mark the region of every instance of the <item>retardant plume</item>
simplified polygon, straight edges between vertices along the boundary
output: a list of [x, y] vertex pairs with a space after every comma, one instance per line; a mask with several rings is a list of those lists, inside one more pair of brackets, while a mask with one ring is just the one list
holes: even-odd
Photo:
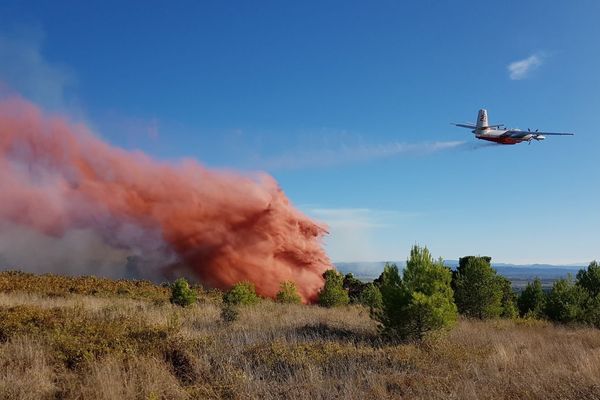
[[[314, 222], [294, 208], [272, 177], [265, 174], [246, 176], [231, 172], [208, 170], [193, 160], [182, 161], [176, 165], [158, 162], [140, 152], [132, 152], [110, 146], [94, 136], [84, 125], [71, 123], [66, 117], [46, 115], [36, 106], [17, 96], [0, 100], [0, 227], [3, 237], [11, 235], [7, 227], [17, 227], [51, 238], [77, 237], [79, 232], [91, 235], [104, 246], [148, 258], [160, 263], [160, 271], [166, 275], [179, 268], [187, 269], [203, 284], [224, 289], [239, 281], [248, 280], [254, 283], [259, 294], [274, 297], [282, 281], [294, 280], [304, 301], [313, 301], [323, 282], [322, 273], [333, 266], [322, 248], [321, 237], [326, 233], [324, 226]], [[37, 253], [45, 251], [32, 244], [28, 251]]]

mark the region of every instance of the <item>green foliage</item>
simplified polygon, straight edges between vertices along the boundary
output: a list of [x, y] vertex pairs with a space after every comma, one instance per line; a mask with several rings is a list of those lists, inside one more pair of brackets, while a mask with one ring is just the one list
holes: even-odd
[[589, 265], [587, 269], [582, 269], [578, 272], [576, 285], [586, 291], [586, 298], [584, 302], [581, 319], [586, 323], [600, 328], [600, 264], [596, 261], [592, 261]]
[[382, 294], [379, 288], [373, 283], [365, 284], [365, 287], [362, 291], [358, 300], [358, 303], [370, 308], [372, 310], [378, 310], [383, 307], [383, 303]]
[[327, 307], [331, 307], [345, 305], [349, 303], [349, 297], [348, 292], [344, 289], [343, 284], [344, 279], [342, 274], [334, 270], [328, 270], [322, 275], [325, 279], [325, 283], [318, 295], [318, 301], [321, 306]]
[[592, 297], [597, 297], [600, 293], [600, 264], [596, 261], [592, 261], [589, 265], [587, 269], [582, 269], [576, 274], [577, 282], [576, 284], [586, 290], [588, 294]]
[[254, 284], [248, 281], [244, 281], [236, 284], [226, 293], [223, 296], [223, 300], [226, 304], [235, 305], [252, 305], [258, 303], [259, 299], [256, 293]]
[[528, 283], [526, 287], [520, 295], [518, 299], [518, 305], [520, 316], [526, 317], [543, 318], [546, 304], [546, 297], [547, 297], [542, 288], [541, 280], [537, 278], [532, 282]]
[[497, 317], [501, 316], [503, 312], [504, 287], [505, 283], [496, 273], [496, 271], [490, 265], [491, 257], [479, 257], [469, 256], [460, 259], [459, 266], [455, 275], [455, 299], [459, 312], [467, 316], [482, 319]]
[[282, 282], [280, 286], [280, 291], [276, 295], [276, 301], [280, 303], [284, 303], [299, 304], [301, 303], [301, 298], [297, 290], [295, 283], [291, 281]]
[[197, 299], [196, 292], [190, 288], [189, 284], [185, 278], [181, 277], [174, 282], [171, 287], [171, 293], [170, 302], [179, 306], [184, 307], [191, 305], [195, 303]]
[[552, 289], [548, 296], [546, 304], [545, 313], [551, 320], [564, 323], [577, 322], [582, 322], [584, 319], [584, 308], [586, 303], [589, 299], [587, 292], [580, 286], [574, 284], [570, 276], [568, 279], [562, 279], [555, 281]]
[[502, 306], [501, 317], [506, 318], [516, 318], [519, 314], [517, 303], [517, 297], [515, 293], [512, 288], [512, 285], [510, 280], [502, 276], [497, 276], [499, 286], [500, 286], [502, 291], [502, 295], [501, 306]]
[[457, 310], [453, 300], [453, 292], [451, 286], [451, 273], [443, 264], [443, 260], [434, 261], [427, 248], [414, 246], [401, 279], [398, 268], [395, 264], [386, 264], [379, 280], [383, 303], [382, 311], [374, 316], [382, 323], [385, 334], [402, 338], [420, 339], [428, 332], [452, 326], [455, 322], [457, 317]]

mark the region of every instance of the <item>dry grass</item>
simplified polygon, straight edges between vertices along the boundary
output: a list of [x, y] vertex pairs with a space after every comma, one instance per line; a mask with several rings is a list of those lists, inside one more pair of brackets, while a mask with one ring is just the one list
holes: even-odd
[[37, 291], [30, 293], [11, 291], [0, 296], [0, 398], [15, 399], [341, 399], [399, 398], [448, 399], [600, 399], [600, 331], [586, 328], [567, 328], [544, 322], [523, 320], [482, 322], [463, 320], [448, 334], [430, 338], [422, 343], [390, 344], [379, 340], [376, 326], [363, 307], [328, 309], [312, 306], [278, 304], [268, 301], [241, 309], [239, 319], [229, 325], [220, 320], [220, 303], [215, 299], [184, 309], [141, 296], [70, 294], [64, 297]]

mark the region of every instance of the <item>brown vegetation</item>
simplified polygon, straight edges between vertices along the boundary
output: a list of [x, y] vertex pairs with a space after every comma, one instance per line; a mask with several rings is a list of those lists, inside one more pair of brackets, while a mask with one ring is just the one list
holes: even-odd
[[[185, 308], [170, 305], [166, 289], [145, 282], [142, 295], [121, 281], [131, 292], [118, 294], [108, 281], [99, 280], [101, 289], [90, 289], [81, 294], [70, 290], [67, 281], [79, 282], [75, 278], [30, 276], [38, 285], [23, 286], [24, 276], [2, 273], [0, 277], [0, 391], [1, 399], [295, 399], [339, 399], [399, 398], [449, 399], [600, 398], [600, 330], [559, 326], [535, 320], [460, 321], [455, 329], [443, 335], [429, 337], [421, 343], [392, 344], [381, 341], [375, 324], [363, 306], [349, 306], [331, 309], [293, 304], [279, 304], [265, 300], [256, 305], [240, 307], [235, 322], [223, 323], [219, 298], [199, 291], [201, 302]], [[9, 287], [13, 278], [21, 285], [17, 291]]]

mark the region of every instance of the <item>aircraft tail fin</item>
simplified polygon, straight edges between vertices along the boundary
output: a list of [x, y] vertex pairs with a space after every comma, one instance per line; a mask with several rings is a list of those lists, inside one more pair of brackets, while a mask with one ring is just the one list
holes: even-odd
[[487, 110], [483, 109], [479, 109], [478, 115], [476, 123], [476, 129], [478, 130], [482, 129], [486, 129], [489, 127], [488, 120]]

